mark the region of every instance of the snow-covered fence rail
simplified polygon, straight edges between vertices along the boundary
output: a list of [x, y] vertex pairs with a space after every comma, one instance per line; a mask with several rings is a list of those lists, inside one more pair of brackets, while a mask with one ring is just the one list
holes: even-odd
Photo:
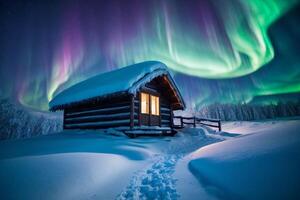
[[191, 125], [196, 128], [197, 124], [211, 127], [218, 128], [219, 131], [221, 131], [221, 121], [220, 119], [216, 119], [200, 118], [193, 116], [195, 117], [188, 117], [178, 116], [174, 116], [173, 119], [179, 119], [180, 123], [179, 125], [173, 125], [175, 129], [176, 128], [182, 128], [186, 126], [184, 125]]

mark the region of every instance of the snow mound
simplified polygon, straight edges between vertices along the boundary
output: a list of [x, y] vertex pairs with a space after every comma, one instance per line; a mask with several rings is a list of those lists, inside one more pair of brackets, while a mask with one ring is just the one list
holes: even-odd
[[298, 183], [300, 179], [300, 125], [299, 121], [292, 121], [283, 123], [273, 124], [266, 129], [222, 142], [210, 145], [200, 149], [192, 154], [192, 160], [189, 164], [189, 168], [196, 177], [210, 189], [213, 188], [214, 192], [222, 198], [229, 199], [300, 199], [299, 192], [300, 188]]
[[100, 133], [97, 131], [66, 131], [59, 134], [43, 136], [29, 139], [0, 141], [0, 195], [2, 199], [98, 199], [114, 199], [128, 184], [130, 179], [134, 172], [141, 168], [153, 153], [145, 147], [140, 145], [136, 145], [134, 140], [130, 140], [124, 137], [118, 137]]
[[[60, 154], [22, 157], [4, 160], [1, 161], [0, 182], [1, 189], [0, 194], [2, 199], [113, 199], [114, 195], [113, 191], [117, 188], [120, 190], [125, 186], [130, 175], [136, 164], [132, 161], [128, 160], [120, 155], [100, 153], [64, 153]], [[115, 187], [112, 189], [111, 185]]]

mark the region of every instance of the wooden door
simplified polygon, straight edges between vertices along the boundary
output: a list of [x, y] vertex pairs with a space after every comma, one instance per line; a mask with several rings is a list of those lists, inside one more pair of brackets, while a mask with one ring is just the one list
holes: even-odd
[[140, 103], [141, 109], [140, 107], [140, 112], [141, 118], [140, 116], [141, 124], [141, 125], [150, 126], [159, 126], [160, 124], [160, 110], [159, 97], [160, 96], [148, 94], [150, 93], [141, 92], [140, 99]]

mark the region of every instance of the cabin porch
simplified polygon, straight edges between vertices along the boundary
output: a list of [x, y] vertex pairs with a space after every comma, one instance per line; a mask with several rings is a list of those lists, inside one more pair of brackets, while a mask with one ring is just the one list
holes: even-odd
[[150, 126], [138, 126], [131, 128], [127, 127], [123, 127], [117, 128], [115, 129], [121, 131], [129, 137], [132, 138], [139, 136], [155, 136], [153, 135], [160, 136], [174, 136], [177, 132], [176, 130], [169, 127]]

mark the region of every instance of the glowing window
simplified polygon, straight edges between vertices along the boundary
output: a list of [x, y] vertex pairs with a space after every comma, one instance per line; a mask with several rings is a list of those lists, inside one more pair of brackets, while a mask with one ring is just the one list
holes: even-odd
[[156, 96], [152, 96], [151, 94], [151, 114], [154, 115], [159, 115], [159, 97]]
[[149, 114], [149, 94], [145, 93], [141, 93], [141, 113], [145, 114]]

